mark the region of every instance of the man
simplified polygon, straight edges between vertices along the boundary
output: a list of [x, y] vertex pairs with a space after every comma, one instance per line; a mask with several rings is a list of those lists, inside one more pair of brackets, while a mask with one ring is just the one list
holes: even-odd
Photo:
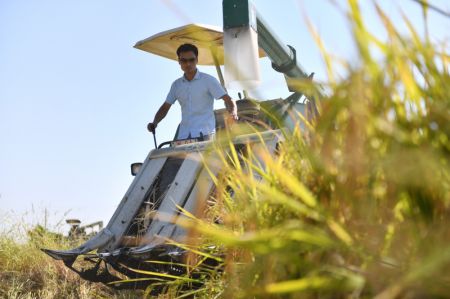
[[167, 114], [174, 102], [178, 101], [181, 107], [182, 114], [182, 118], [177, 139], [200, 138], [207, 140], [213, 138], [215, 131], [215, 118], [213, 110], [214, 99], [222, 99], [232, 119], [237, 121], [237, 107], [235, 103], [216, 79], [212, 76], [201, 72], [197, 70], [198, 56], [198, 51], [197, 47], [191, 44], [183, 44], [177, 50], [178, 61], [184, 73], [182, 77], [173, 82], [165, 102], [161, 105], [154, 118], [153, 122], [148, 124], [148, 130], [154, 133], [158, 124]]

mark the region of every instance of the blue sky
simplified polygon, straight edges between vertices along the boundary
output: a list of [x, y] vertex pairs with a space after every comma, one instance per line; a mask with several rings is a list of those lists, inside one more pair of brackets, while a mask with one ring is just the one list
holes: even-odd
[[[67, 211], [67, 217], [78, 218], [85, 223], [99, 220], [108, 221], [132, 180], [129, 169], [130, 163], [142, 161], [153, 147], [152, 136], [146, 130], [146, 125], [164, 100], [172, 81], [182, 75], [177, 63], [133, 48], [134, 43], [159, 32], [190, 23], [200, 23], [222, 26], [221, 1], [179, 0], [137, 0], [128, 2], [115, 0], [39, 0], [0, 0], [0, 218], [6, 214], [20, 216], [27, 212], [27, 221], [43, 220], [43, 208], [49, 211], [50, 223], [57, 223]], [[345, 18], [329, 1], [281, 1], [259, 0], [254, 2], [261, 15], [284, 42], [296, 48], [299, 61], [308, 72], [315, 72], [318, 80], [325, 80], [325, 73], [322, 60], [303, 20], [303, 12], [308, 15], [330, 51], [351, 60], [355, 53]], [[262, 98], [277, 98], [289, 95], [282, 76], [272, 71], [267, 58], [261, 60], [263, 85], [253, 94]], [[376, 1], [396, 20], [401, 20], [398, 13], [400, 7], [416, 25], [419, 31], [423, 31], [420, 7], [411, 0], [385, 1]], [[158, 127], [157, 138], [159, 142], [171, 139], [180, 120], [180, 111], [176, 103], [168, 116]], [[449, 19], [430, 13], [430, 29], [434, 40], [448, 40]], [[373, 11], [371, 0], [363, 2], [364, 19], [378, 36], [382, 37], [384, 33]], [[430, 2], [450, 12], [450, 4], [443, 0]], [[215, 75], [215, 69], [210, 67], [198, 67], [202, 71]], [[235, 92], [230, 95], [237, 99]]]

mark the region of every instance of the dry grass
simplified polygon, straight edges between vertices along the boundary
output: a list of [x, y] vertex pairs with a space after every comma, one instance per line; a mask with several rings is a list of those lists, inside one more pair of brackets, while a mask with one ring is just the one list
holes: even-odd
[[95, 298], [135, 298], [140, 295], [136, 292], [116, 292], [109, 288], [101, 284], [91, 283], [83, 280], [76, 274], [66, 267], [62, 262], [54, 260], [42, 252], [39, 248], [66, 248], [75, 245], [60, 236], [46, 231], [38, 226], [32, 229], [27, 228], [23, 223], [18, 223], [12, 231], [0, 233], [0, 298], [15, 298], [26, 299], [37, 298], [41, 299], [66, 298], [88, 299]]

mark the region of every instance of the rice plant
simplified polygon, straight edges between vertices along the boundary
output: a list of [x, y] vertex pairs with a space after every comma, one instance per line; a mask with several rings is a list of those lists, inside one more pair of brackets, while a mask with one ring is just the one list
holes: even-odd
[[[281, 130], [285, 137], [276, 156], [263, 148], [258, 151], [241, 151], [232, 146], [219, 146], [214, 150], [221, 155], [224, 168], [216, 180], [216, 192], [213, 198], [214, 204], [206, 206], [204, 218], [187, 218], [183, 225], [191, 229], [192, 233], [203, 238], [196, 246], [214, 245], [223, 252], [223, 272], [211, 277], [196, 293], [197, 298], [210, 298], [211, 290], [219, 297], [234, 298], [450, 298], [450, 96], [449, 53], [446, 44], [433, 44], [427, 36], [422, 39], [408, 18], [403, 19], [409, 29], [409, 35], [402, 35], [381, 9], [374, 3], [388, 35], [387, 41], [379, 40], [367, 30], [356, 1], [348, 1], [348, 14], [358, 52], [358, 64], [343, 63], [347, 68], [345, 78], [336, 81], [334, 60], [323, 47], [319, 36], [311, 30], [323, 53], [330, 79], [325, 85], [329, 95], [320, 101], [320, 115], [310, 123], [304, 120], [292, 131]], [[313, 95], [318, 86], [309, 81], [298, 80], [291, 83], [306, 94]], [[183, 293], [174, 291], [173, 297], [183, 298]]]

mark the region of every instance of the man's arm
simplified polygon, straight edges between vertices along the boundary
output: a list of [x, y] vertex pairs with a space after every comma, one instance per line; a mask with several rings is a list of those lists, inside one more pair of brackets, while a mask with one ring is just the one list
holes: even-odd
[[148, 130], [153, 133], [155, 133], [155, 130], [159, 122], [163, 119], [164, 119], [170, 109], [172, 105], [170, 103], [164, 102], [159, 109], [155, 115], [153, 122], [149, 123], [147, 126]]
[[234, 120], [238, 120], [237, 111], [237, 106], [235, 101], [227, 94], [220, 98], [224, 100], [226, 109]]

